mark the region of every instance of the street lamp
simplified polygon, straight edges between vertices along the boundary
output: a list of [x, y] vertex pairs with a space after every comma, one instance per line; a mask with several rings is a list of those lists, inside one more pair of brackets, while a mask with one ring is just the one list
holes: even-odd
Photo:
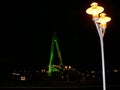
[[92, 18], [96, 26], [99, 36], [100, 40], [101, 50], [102, 64], [102, 72], [103, 86], [103, 90], [106, 90], [106, 83], [105, 72], [105, 68], [104, 53], [104, 46], [103, 39], [107, 25], [107, 21], [108, 22], [112, 19], [110, 17], [106, 17], [106, 14], [101, 12], [105, 11], [104, 10], [104, 8], [100, 6], [98, 6], [98, 3], [94, 2], [92, 4], [91, 2], [91, 7], [86, 10], [87, 15], [88, 14], [91, 14], [92, 16]]

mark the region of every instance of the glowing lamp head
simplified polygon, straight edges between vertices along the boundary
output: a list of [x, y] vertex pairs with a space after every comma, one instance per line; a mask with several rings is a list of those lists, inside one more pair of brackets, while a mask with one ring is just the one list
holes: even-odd
[[112, 19], [110, 17], [106, 17], [106, 13], [101, 13], [99, 18], [97, 22], [100, 23], [101, 28], [106, 28], [106, 23], [110, 21]]
[[98, 14], [104, 11], [104, 8], [100, 6], [98, 6], [98, 3], [94, 2], [92, 4], [91, 2], [91, 7], [86, 10], [87, 15], [88, 14], [90, 14], [94, 17], [92, 18], [98, 18]]

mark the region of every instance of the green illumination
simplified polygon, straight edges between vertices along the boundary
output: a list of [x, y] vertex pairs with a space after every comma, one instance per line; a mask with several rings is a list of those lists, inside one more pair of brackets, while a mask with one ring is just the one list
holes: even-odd
[[55, 72], [60, 71], [56, 68], [52, 67], [53, 63], [54, 49], [54, 45], [56, 45], [57, 53], [60, 60], [60, 63], [58, 64], [63, 65], [62, 60], [61, 52], [60, 51], [57, 38], [56, 35], [55, 31], [53, 34], [51, 48], [50, 59], [49, 66], [48, 75], [51, 75], [52, 72]]
[[49, 68], [48, 73], [51, 73], [52, 71], [52, 67], [51, 69], [53, 60], [54, 50], [54, 41], [53, 43], [54, 38], [52, 39], [51, 50], [50, 57]]
[[60, 59], [60, 65], [64, 65], [62, 63], [62, 58], [61, 54], [58, 43], [57, 38], [56, 39], [56, 47], [59, 59]]

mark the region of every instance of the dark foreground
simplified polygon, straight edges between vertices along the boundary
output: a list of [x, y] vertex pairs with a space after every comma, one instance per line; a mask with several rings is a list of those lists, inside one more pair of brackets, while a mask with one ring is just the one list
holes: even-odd
[[[30, 89], [30, 90], [33, 89], [33, 90], [38, 89], [38, 90], [45, 89], [52, 89], [56, 90], [57, 89], [62, 89], [60, 90], [65, 89], [70, 89], [75, 90], [73, 89], [86, 90], [103, 90], [101, 80], [100, 82], [96, 81], [91, 81], [83, 82], [85, 81], [80, 82], [76, 82], [68, 81], [70, 82], [66, 81], [47, 81], [43, 82], [34, 82], [36, 83], [30, 82], [20, 82], [8, 83], [4, 84], [6, 83], [1, 83], [0, 90], [5, 89], [10, 89], [14, 90], [27, 89], [27, 90]], [[120, 90], [120, 84], [118, 83], [107, 83], [107, 89], [105, 90]]]

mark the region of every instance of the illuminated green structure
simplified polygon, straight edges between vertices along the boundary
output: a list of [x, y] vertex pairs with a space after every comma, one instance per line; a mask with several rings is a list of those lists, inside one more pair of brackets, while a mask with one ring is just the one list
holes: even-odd
[[60, 70], [54, 67], [55, 65], [53, 67], [53, 63], [54, 51], [56, 45], [57, 54], [59, 58], [60, 61], [59, 66], [63, 66], [61, 53], [59, 47], [58, 42], [55, 31], [53, 34], [52, 40], [51, 47], [50, 59], [48, 71], [48, 75], [51, 75], [52, 72], [58, 72]]

